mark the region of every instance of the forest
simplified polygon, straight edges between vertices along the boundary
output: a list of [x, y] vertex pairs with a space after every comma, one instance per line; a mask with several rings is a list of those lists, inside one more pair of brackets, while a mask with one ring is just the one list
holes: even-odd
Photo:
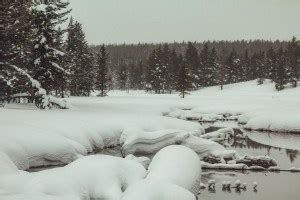
[[32, 97], [38, 107], [44, 108], [52, 104], [58, 104], [56, 97], [75, 96], [88, 96], [94, 91], [100, 91], [98, 96], [106, 96], [108, 91], [113, 89], [126, 90], [144, 90], [155, 93], [168, 93], [179, 92], [182, 98], [191, 91], [205, 87], [219, 85], [222, 90], [223, 85], [233, 83], [257, 79], [257, 84], [262, 84], [266, 78], [274, 81], [276, 90], [282, 90], [286, 87], [296, 87], [299, 78], [300, 48], [299, 42], [295, 37], [288, 41], [245, 40], [237, 41], [215, 41], [150, 44], [145, 43], [133, 44], [115, 44], [89, 45], [86, 40], [84, 31], [81, 24], [72, 17], [72, 13], [68, 2], [60, 1], [50, 1], [46, 4], [33, 3], [32, 1], [8, 1], [1, 5], [1, 13], [0, 42], [1, 46], [0, 57], [0, 95], [2, 100], [8, 100], [15, 94], [25, 94]]

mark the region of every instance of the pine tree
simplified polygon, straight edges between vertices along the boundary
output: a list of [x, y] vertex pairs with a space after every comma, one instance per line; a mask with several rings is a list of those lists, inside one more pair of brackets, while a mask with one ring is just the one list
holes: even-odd
[[129, 71], [129, 85], [130, 89], [138, 90], [139, 89], [143, 89], [144, 87], [144, 73], [143, 75], [144, 68], [144, 64], [141, 62], [138, 63], [140, 64], [130, 64]]
[[108, 53], [107, 53], [104, 45], [102, 45], [100, 51], [97, 55], [97, 59], [96, 78], [96, 89], [100, 90], [100, 92], [99, 96], [103, 97], [106, 96], [107, 96], [108, 88], [108, 80], [109, 82], [108, 70], [107, 65]]
[[192, 78], [192, 83], [194, 88], [196, 89], [203, 86], [202, 73], [203, 73], [200, 67], [200, 60], [198, 52], [196, 48], [193, 44], [192, 42], [188, 42], [187, 50], [186, 50], [184, 59], [185, 61], [186, 67], [187, 67], [191, 70]]
[[180, 64], [179, 65], [178, 77], [177, 82], [177, 91], [180, 92], [180, 96], [183, 98], [185, 98], [186, 95], [190, 93], [189, 92], [192, 88], [192, 79], [190, 71], [191, 71], [183, 60], [183, 58], [181, 54], [178, 59]]
[[252, 80], [252, 76], [251, 65], [249, 55], [248, 49], [247, 51], [247, 48], [243, 54], [242, 61], [241, 59], [242, 75], [243, 75], [242, 79], [243, 81], [247, 81]]
[[170, 65], [169, 72], [170, 70], [168, 77], [169, 77], [170, 87], [169, 92], [171, 95], [172, 91], [172, 90], [176, 90], [177, 76], [177, 74], [180, 68], [180, 60], [175, 50], [176, 49], [173, 49], [170, 56]]
[[237, 55], [236, 51], [233, 49], [226, 60], [225, 64], [226, 70], [226, 80], [225, 82], [230, 84], [238, 82], [242, 80], [242, 76], [241, 72], [242, 68], [241, 66], [241, 62]]
[[70, 73], [69, 87], [71, 95], [78, 96], [89, 96], [91, 91], [93, 90], [94, 84], [94, 59], [93, 55], [90, 51], [87, 43], [85, 39], [85, 35], [82, 29], [82, 25], [78, 22], [74, 22], [72, 18], [69, 24], [68, 31], [68, 35], [66, 49], [68, 56], [68, 70]]
[[120, 90], [124, 90], [128, 91], [129, 89], [129, 78], [128, 65], [126, 63], [122, 63], [119, 67], [118, 74], [118, 78], [119, 88]]
[[58, 83], [66, 72], [63, 67], [58, 64], [62, 58], [65, 54], [57, 49], [56, 43], [57, 35], [60, 34], [56, 27], [66, 19], [63, 17], [69, 13], [69, 11], [62, 11], [65, 7], [61, 5], [61, 1], [58, 1], [47, 4], [45, 8], [41, 9], [37, 7], [33, 9], [33, 14], [34, 18], [33, 23], [36, 30], [35, 39], [33, 42], [34, 45], [32, 59], [32, 64], [34, 64], [33, 74], [35, 79], [39, 81], [48, 94], [54, 89], [57, 89], [54, 87], [60, 84]]
[[211, 79], [213, 72], [214, 71], [210, 68], [213, 67], [209, 65], [212, 63], [209, 63], [210, 55], [209, 48], [207, 43], [205, 43], [203, 48], [201, 52], [200, 53], [200, 64], [199, 69], [201, 69], [201, 73], [197, 76], [199, 76], [201, 81], [200, 85], [203, 87], [206, 87], [210, 85], [211, 83]]
[[276, 62], [277, 64], [276, 54], [273, 48], [271, 48], [266, 52], [265, 65], [267, 70], [267, 74], [266, 74], [269, 79], [271, 79], [274, 83], [276, 76]]
[[278, 90], [283, 90], [288, 82], [288, 58], [282, 47], [278, 50], [276, 57], [277, 57], [276, 69], [276, 73], [274, 81], [275, 83], [275, 88]]
[[148, 60], [147, 77], [146, 75], [147, 85], [147, 90], [151, 90], [155, 92], [156, 93], [160, 93], [163, 91], [163, 87], [165, 79], [164, 72], [165, 67], [163, 67], [162, 60], [162, 49], [160, 45], [157, 49], [153, 50], [153, 51], [150, 55]]
[[255, 69], [257, 81], [258, 85], [259, 85], [263, 84], [264, 80], [266, 77], [266, 70], [264, 60], [264, 53], [262, 52], [258, 53], [255, 53], [252, 58], [253, 61], [252, 64]]
[[288, 78], [289, 79], [288, 82], [292, 84], [293, 87], [297, 87], [297, 83], [299, 78], [300, 68], [299, 70], [300, 65], [299, 64], [300, 60], [300, 56], [298, 52], [297, 52], [299, 48], [300, 45], [299, 45], [297, 40], [296, 37], [293, 37], [291, 41], [288, 44], [287, 51], [287, 55], [290, 62], [290, 74]]
[[218, 80], [218, 69], [219, 65], [217, 61], [217, 54], [215, 48], [213, 48], [210, 52], [208, 58], [208, 66], [206, 70], [207, 72], [206, 79], [207, 77], [207, 86], [212, 86], [217, 84]]

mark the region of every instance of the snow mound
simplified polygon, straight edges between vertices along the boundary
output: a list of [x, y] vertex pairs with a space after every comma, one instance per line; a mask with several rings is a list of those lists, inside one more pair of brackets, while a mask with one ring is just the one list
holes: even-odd
[[206, 156], [210, 156], [209, 155], [216, 157], [232, 159], [236, 157], [236, 152], [233, 150], [228, 150], [224, 147], [218, 143], [215, 142], [211, 140], [206, 139], [199, 137], [194, 136], [190, 136], [181, 143], [181, 145], [188, 147], [191, 149], [193, 149], [199, 155], [201, 159]]
[[197, 194], [200, 188], [201, 169], [201, 165], [200, 160], [198, 156], [195, 152], [188, 148], [180, 145], [172, 145], [162, 149], [156, 154], [152, 160], [149, 166], [147, 180], [151, 180], [154, 181], [174, 184], [184, 188], [190, 191], [195, 194]]
[[49, 195], [57, 197], [57, 199], [109, 199], [114, 200], [120, 199], [124, 191], [132, 184], [143, 179], [146, 175], [146, 170], [142, 165], [135, 161], [125, 159], [116, 157], [100, 155], [93, 156], [89, 156], [79, 159], [72, 163], [62, 168], [57, 168], [36, 173], [24, 173], [19, 175], [0, 177], [0, 191], [4, 191], [6, 196], [12, 196], [11, 200], [15, 194], [20, 194], [15, 198], [24, 199], [30, 199], [37, 196], [41, 199], [49, 199]]
[[158, 182], [146, 179], [130, 186], [125, 192], [123, 197], [122, 200], [176, 200], [194, 200], [196, 199], [194, 195], [192, 193], [185, 189], [176, 185], [172, 184]]
[[121, 141], [122, 140], [124, 140], [124, 143], [122, 147], [122, 153], [126, 155], [136, 153], [140, 153], [147, 154], [154, 153], [165, 147], [169, 145], [182, 143], [181, 142], [190, 136], [190, 133], [186, 131], [180, 130], [162, 130], [158, 131], [148, 132], [138, 129], [127, 129], [123, 132], [122, 137]]

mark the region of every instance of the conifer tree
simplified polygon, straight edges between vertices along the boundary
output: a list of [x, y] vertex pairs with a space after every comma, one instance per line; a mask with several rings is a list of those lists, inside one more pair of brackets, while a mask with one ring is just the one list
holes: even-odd
[[177, 85], [177, 91], [180, 92], [180, 96], [183, 98], [185, 98], [186, 95], [190, 93], [188, 92], [191, 91], [192, 87], [192, 78], [190, 72], [191, 71], [190, 68], [188, 68], [186, 64], [183, 60], [183, 58], [181, 54], [178, 59], [179, 63], [180, 63], [179, 66]]
[[186, 67], [190, 69], [191, 70], [192, 80], [193, 87], [196, 89], [202, 86], [203, 86], [202, 73], [203, 73], [200, 67], [200, 60], [198, 52], [196, 48], [193, 44], [192, 42], [188, 42], [187, 50], [186, 50], [184, 59], [185, 61]]
[[241, 72], [242, 67], [241, 66], [241, 62], [236, 53], [235, 49], [233, 49], [226, 60], [225, 64], [226, 70], [226, 83], [230, 83], [229, 84], [238, 82], [242, 79]]
[[217, 54], [215, 48], [213, 48], [209, 53], [208, 62], [207, 73], [208, 73], [206, 77], [207, 79], [207, 86], [212, 86], [217, 84], [218, 80], [218, 69], [219, 65], [217, 61]]
[[265, 64], [267, 71], [267, 77], [273, 81], [273, 82], [275, 81], [276, 73], [276, 67], [277, 63], [276, 54], [273, 48], [270, 48], [266, 53]]
[[278, 50], [276, 57], [277, 57], [276, 69], [276, 73], [274, 81], [275, 83], [275, 88], [278, 90], [283, 90], [288, 82], [288, 58], [282, 47]]
[[96, 78], [96, 89], [100, 90], [100, 92], [99, 96], [103, 97], [106, 96], [107, 96], [108, 88], [108, 80], [109, 82], [108, 69], [107, 62], [108, 58], [108, 54], [106, 50], [104, 45], [102, 45], [100, 51], [97, 55], [97, 59]]
[[69, 87], [71, 95], [78, 96], [89, 96], [91, 91], [93, 90], [94, 84], [93, 79], [94, 81], [94, 58], [92, 54], [89, 49], [88, 45], [85, 38], [85, 35], [82, 29], [82, 25], [78, 22], [74, 22], [72, 18], [69, 24], [68, 31], [68, 35], [66, 47], [66, 50], [68, 54], [68, 69], [70, 73]]
[[63, 11], [65, 7], [63, 3], [63, 7], [60, 0], [53, 2], [47, 2], [50, 3], [41, 8], [37, 6], [33, 10], [33, 14], [34, 18], [33, 23], [36, 31], [35, 35], [32, 59], [32, 63], [34, 66], [33, 70], [34, 78], [39, 81], [48, 94], [57, 86], [59, 81], [63, 76], [64, 73], [66, 73], [65, 69], [59, 65], [60, 60], [65, 54], [56, 48], [56, 44], [57, 35], [61, 33], [57, 30], [57, 26], [61, 23], [67, 19], [63, 18], [69, 13], [69, 10]]
[[209, 62], [210, 56], [209, 48], [207, 43], [205, 43], [203, 48], [201, 52], [200, 53], [200, 57], [199, 55], [200, 60], [200, 64], [199, 69], [201, 69], [201, 73], [199, 75], [201, 81], [200, 82], [201, 87], [206, 87], [210, 85], [212, 83], [210, 82], [212, 77], [213, 71], [212, 67]]
[[297, 37], [293, 37], [291, 41], [288, 44], [287, 51], [287, 55], [290, 62], [290, 73], [288, 79], [289, 79], [288, 82], [292, 84], [293, 87], [297, 87], [297, 83], [299, 78], [300, 69], [299, 68], [300, 56], [298, 52], [299, 46], [298, 42], [296, 38]]

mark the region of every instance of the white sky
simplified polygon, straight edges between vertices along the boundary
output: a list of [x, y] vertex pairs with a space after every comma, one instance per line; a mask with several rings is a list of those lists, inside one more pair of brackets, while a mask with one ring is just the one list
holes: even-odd
[[72, 16], [82, 24], [89, 44], [112, 43], [164, 42], [185, 41], [224, 40], [249, 39], [289, 39], [293, 36], [300, 38], [300, 0], [69, 0], [73, 9]]

